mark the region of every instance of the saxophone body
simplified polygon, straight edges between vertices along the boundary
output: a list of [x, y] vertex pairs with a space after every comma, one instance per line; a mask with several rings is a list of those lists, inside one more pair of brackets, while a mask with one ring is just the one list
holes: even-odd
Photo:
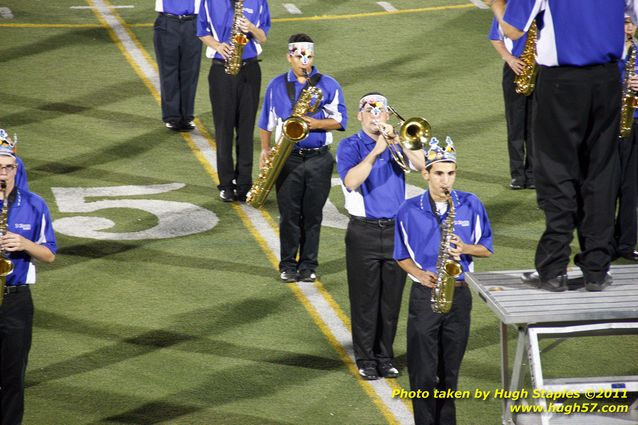
[[233, 24], [231, 30], [231, 35], [229, 43], [232, 50], [230, 57], [225, 61], [225, 72], [230, 75], [236, 76], [241, 68], [243, 60], [242, 61], [244, 47], [248, 42], [248, 37], [241, 30], [239, 26], [239, 19], [243, 17], [243, 8], [244, 0], [237, 0], [234, 7]]
[[291, 153], [295, 143], [299, 142], [308, 136], [309, 130], [307, 123], [301, 118], [309, 113], [315, 112], [321, 101], [323, 96], [321, 90], [317, 87], [308, 84], [302, 91], [297, 101], [293, 107], [291, 116], [283, 122], [282, 130], [282, 134], [279, 141], [270, 150], [263, 166], [260, 171], [259, 175], [247, 195], [246, 202], [256, 208], [261, 207], [264, 203], [283, 167], [285, 162]]
[[522, 53], [519, 59], [523, 61], [525, 65], [523, 73], [515, 77], [514, 81], [516, 93], [528, 96], [532, 94], [534, 90], [538, 71], [538, 66], [536, 62], [537, 29], [536, 21], [534, 21], [530, 27], [527, 34], [527, 39]]
[[437, 261], [437, 276], [435, 286], [432, 291], [431, 306], [433, 311], [437, 313], [448, 313], [452, 307], [456, 278], [463, 272], [460, 264], [452, 258], [449, 252], [450, 245], [450, 241], [454, 231], [454, 226], [455, 210], [452, 198], [450, 193], [446, 191], [448, 204], [448, 214], [441, 230], [441, 239]]
[[638, 94], [630, 88], [629, 81], [635, 74], [636, 50], [636, 45], [631, 38], [631, 36], [628, 36], [628, 40], [631, 44], [629, 48], [628, 58], [625, 65], [625, 72], [623, 84], [623, 90], [621, 112], [620, 133], [620, 137], [625, 138], [631, 134], [633, 123], [635, 110], [638, 106]]
[[[4, 250], [0, 250], [0, 306], [3, 302], [6, 284], [6, 276], [12, 273], [14, 267], [12, 262], [5, 257], [6, 253]], [[4, 236], [7, 232], [8, 228], [8, 196], [6, 183], [3, 179], [0, 183], [0, 189], [3, 193], [3, 205], [0, 214], [0, 236]]]

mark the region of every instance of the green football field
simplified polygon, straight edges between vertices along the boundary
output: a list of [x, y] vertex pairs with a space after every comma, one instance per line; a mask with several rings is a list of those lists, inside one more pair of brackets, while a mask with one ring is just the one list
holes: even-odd
[[[18, 153], [26, 163], [30, 187], [46, 199], [54, 217], [59, 249], [55, 264], [38, 267], [38, 283], [33, 290], [36, 307], [34, 338], [27, 376], [25, 424], [373, 424], [400, 423], [373, 386], [358, 379], [343, 341], [333, 334], [333, 326], [349, 327], [349, 308], [345, 268], [343, 195], [335, 179], [321, 235], [319, 282], [315, 285], [280, 284], [273, 242], [279, 215], [272, 195], [261, 212], [219, 201], [216, 172], [210, 161], [214, 151], [212, 118], [208, 94], [208, 60], [203, 60], [196, 106], [198, 130], [192, 135], [170, 132], [163, 127], [156, 89], [153, 44], [154, 1], [148, 0], [3, 0], [0, 11], [0, 128], [19, 135]], [[404, 117], [425, 116], [431, 124], [436, 137], [453, 137], [459, 157], [458, 189], [477, 193], [485, 203], [494, 230], [495, 256], [475, 262], [477, 271], [532, 268], [535, 244], [545, 225], [532, 190], [510, 191], [501, 84], [502, 61], [486, 39], [492, 13], [464, 0], [393, 0], [398, 12], [388, 13], [372, 0], [298, 0], [301, 15], [290, 14], [281, 3], [271, 2], [272, 27], [262, 57], [262, 92], [269, 80], [287, 70], [287, 37], [304, 31], [316, 39], [316, 65], [322, 73], [333, 75], [343, 87], [350, 117], [347, 132], [335, 134], [337, 141], [357, 131], [356, 106], [361, 94], [381, 90]], [[544, 370], [547, 376], [638, 375], [636, 355], [638, 336], [545, 340]], [[500, 387], [498, 319], [475, 296], [470, 341], [461, 371], [460, 390], [494, 390]], [[459, 425], [500, 424], [500, 400], [458, 400], [457, 410]], [[402, 374], [389, 388], [408, 388], [405, 339], [408, 293], [406, 289], [395, 349]], [[406, 176], [413, 194], [425, 187], [420, 176], [414, 172]], [[260, 147], [255, 137], [255, 159]]]

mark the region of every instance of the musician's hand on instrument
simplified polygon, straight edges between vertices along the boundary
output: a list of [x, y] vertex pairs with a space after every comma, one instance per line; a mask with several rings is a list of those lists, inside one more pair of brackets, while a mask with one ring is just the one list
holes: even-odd
[[433, 273], [429, 271], [419, 270], [419, 271], [415, 276], [418, 280], [421, 285], [431, 288], [434, 288], [436, 283], [436, 275]]
[[25, 244], [26, 239], [20, 235], [11, 232], [7, 232], [1, 239], [1, 244], [3, 250], [10, 252], [23, 251], [26, 247], [26, 242]]
[[270, 149], [262, 149], [260, 154], [259, 161], [259, 165], [260, 169], [264, 167], [266, 162], [266, 160], [270, 151]]
[[241, 31], [245, 33], [253, 32], [252, 31], [251, 25], [253, 25], [249, 20], [244, 17], [242, 17], [238, 19], [238, 25]]
[[634, 91], [638, 91], [638, 75], [633, 75], [629, 80], [629, 85], [630, 89]]
[[524, 72], [525, 68], [525, 62], [514, 56], [511, 56], [507, 61], [508, 64], [513, 71], [516, 75], [520, 75]]
[[461, 256], [464, 252], [465, 245], [461, 238], [457, 235], [453, 234], [450, 239], [451, 244], [448, 251], [454, 258], [455, 260], [459, 261]]
[[320, 128], [319, 120], [313, 118], [308, 116], [303, 116], [302, 118], [308, 125], [309, 130], [321, 129]]
[[225, 60], [229, 59], [232, 53], [232, 49], [230, 45], [226, 43], [219, 43], [218, 48], [214, 50], [216, 50]]

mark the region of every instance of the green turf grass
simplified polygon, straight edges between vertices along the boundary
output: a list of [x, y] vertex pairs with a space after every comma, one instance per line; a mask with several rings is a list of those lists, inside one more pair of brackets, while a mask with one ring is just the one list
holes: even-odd
[[[0, 127], [20, 134], [19, 152], [27, 164], [31, 188], [46, 198], [56, 219], [78, 214], [60, 212], [50, 187], [89, 187], [185, 183], [185, 188], [156, 195], [125, 198], [189, 202], [215, 212], [220, 221], [214, 229], [195, 235], [154, 241], [102, 241], [58, 235], [59, 254], [55, 264], [40, 267], [35, 290], [36, 322], [28, 376], [26, 424], [118, 423], [123, 424], [378, 424], [386, 421], [287, 286], [278, 283], [275, 269], [232, 209], [218, 201], [214, 183], [180, 136], [162, 129], [159, 106], [104, 29], [89, 27], [0, 27], [2, 72], [0, 76]], [[286, 71], [286, 39], [294, 32], [308, 32], [316, 41], [318, 70], [336, 77], [344, 88], [350, 119], [347, 132], [337, 134], [337, 140], [357, 131], [356, 103], [361, 93], [382, 90], [403, 116], [427, 116], [437, 136], [452, 135], [458, 148], [460, 169], [456, 187], [476, 193], [484, 200], [493, 225], [496, 256], [475, 262], [478, 271], [532, 267], [535, 244], [544, 225], [532, 191], [510, 192], [500, 83], [502, 62], [486, 40], [491, 13], [470, 7], [392, 15], [356, 16], [381, 10], [373, 2], [308, 0], [297, 3], [306, 15], [355, 15], [345, 19], [284, 21], [288, 16], [280, 4], [270, 2], [274, 23], [262, 57], [263, 89], [271, 78]], [[584, 355], [605, 361], [604, 375], [638, 374], [634, 363], [626, 360], [637, 345], [636, 337], [567, 341], [548, 352], [545, 364], [548, 376], [586, 376], [602, 362], [582, 362]], [[499, 387], [498, 320], [475, 297], [471, 338], [462, 369], [460, 388], [491, 390]], [[11, 0], [3, 2], [15, 12], [14, 24], [99, 24], [91, 10], [68, 9], [85, 2], [68, 0], [54, 2]], [[322, 282], [344, 312], [349, 313], [342, 230], [323, 228], [319, 271]], [[113, 4], [136, 6], [117, 11], [152, 57], [152, 1], [120, 0]], [[112, 232], [139, 231], [156, 225], [156, 217], [140, 210], [112, 208], [82, 215], [108, 218], [117, 223]], [[457, 406], [460, 425], [499, 424], [500, 403], [491, 401], [461, 400]], [[203, 60], [196, 109], [199, 119], [213, 133], [207, 84], [208, 60]], [[401, 10], [448, 5], [467, 6], [467, 1], [393, 1]], [[395, 347], [400, 365], [405, 372], [405, 340], [406, 294]], [[342, 191], [335, 186], [329, 199], [344, 213]], [[276, 222], [278, 214], [273, 196], [265, 206]], [[409, 184], [424, 186], [420, 177], [414, 173], [408, 176]], [[397, 382], [408, 389], [406, 373]]]

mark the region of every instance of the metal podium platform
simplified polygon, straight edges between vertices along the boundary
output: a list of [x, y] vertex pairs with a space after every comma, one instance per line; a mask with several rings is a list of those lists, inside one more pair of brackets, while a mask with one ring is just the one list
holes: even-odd
[[[470, 286], [497, 316], [500, 320], [501, 358], [501, 380], [504, 391], [521, 389], [524, 376], [529, 371], [533, 389], [551, 391], [576, 391], [581, 394], [588, 390], [637, 392], [638, 388], [638, 376], [547, 379], [543, 377], [538, 339], [546, 337], [573, 337], [599, 335], [617, 335], [638, 334], [638, 265], [612, 266], [613, 284], [601, 292], [585, 292], [581, 273], [568, 273], [570, 290], [557, 293], [537, 289], [520, 281], [521, 271], [466, 273], [466, 280]], [[564, 424], [593, 425], [621, 425], [638, 424], [638, 402], [633, 402], [628, 413], [618, 414], [577, 413], [569, 415], [548, 412], [546, 400], [541, 398], [534, 399], [535, 403], [542, 407], [544, 413], [513, 415], [509, 407], [515, 402], [503, 398], [503, 425], [560, 425]], [[508, 324], [518, 328], [518, 338], [511, 379], [509, 375], [509, 363], [507, 329]], [[629, 363], [636, 364], [638, 351], [627, 355]], [[591, 401], [579, 399], [579, 403]], [[525, 367], [527, 359], [530, 368]]]

